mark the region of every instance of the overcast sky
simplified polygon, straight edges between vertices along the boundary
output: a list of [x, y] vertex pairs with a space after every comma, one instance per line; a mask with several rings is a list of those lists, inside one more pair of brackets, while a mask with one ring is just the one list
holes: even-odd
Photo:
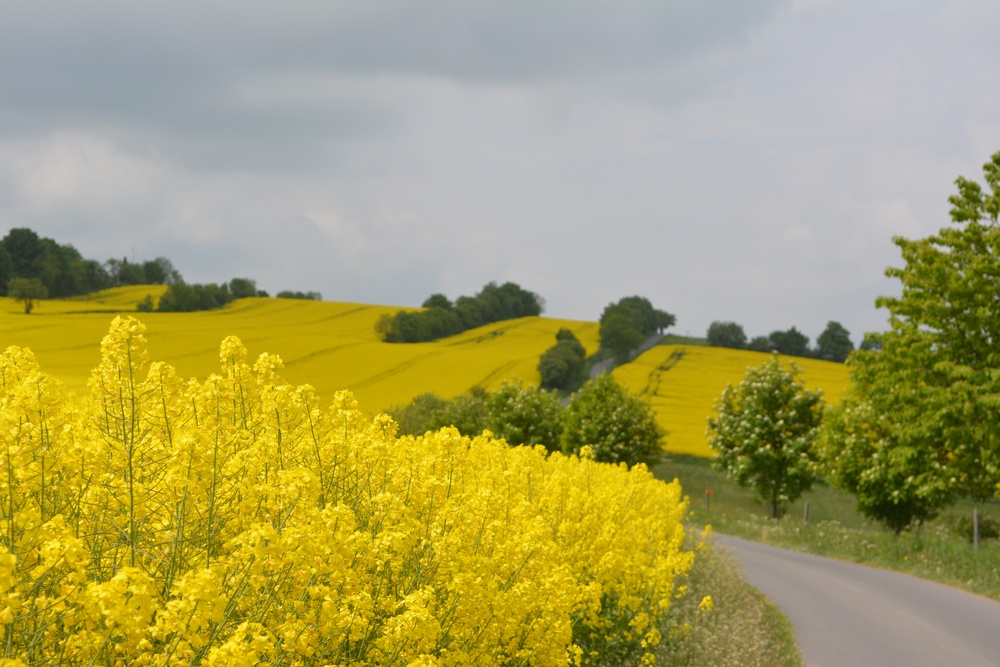
[[547, 316], [596, 320], [607, 303], [636, 293], [677, 316], [676, 332], [702, 335], [712, 320], [739, 321], [751, 336], [795, 326], [814, 340], [830, 319], [843, 323], [854, 337], [885, 327], [885, 312], [874, 309], [874, 297], [898, 291], [882, 271], [901, 262], [892, 236], [923, 237], [949, 224], [947, 199], [959, 174], [982, 182], [982, 165], [1000, 146], [1000, 2], [529, 1], [517, 2], [0, 2], [0, 231], [27, 226], [94, 259], [169, 257], [188, 282], [219, 282], [249, 276], [264, 290], [316, 290], [326, 299], [417, 307], [430, 293], [473, 294], [488, 281], [512, 281], [544, 297]]

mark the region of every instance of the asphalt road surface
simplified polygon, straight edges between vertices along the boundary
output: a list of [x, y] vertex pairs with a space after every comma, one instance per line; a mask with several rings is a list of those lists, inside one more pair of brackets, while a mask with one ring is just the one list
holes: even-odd
[[821, 557], [784, 550], [719, 534], [714, 539], [734, 553], [742, 564], [746, 580], [779, 606], [794, 626], [801, 652], [807, 667], [1000, 667], [1000, 603], [960, 590], [907, 575]]

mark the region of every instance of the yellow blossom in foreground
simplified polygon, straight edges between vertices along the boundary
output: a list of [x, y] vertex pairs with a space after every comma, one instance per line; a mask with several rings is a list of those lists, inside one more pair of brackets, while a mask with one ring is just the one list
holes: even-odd
[[293, 386], [280, 379], [282, 362], [269, 354], [249, 363], [241, 340], [226, 337], [219, 350], [220, 371], [202, 380], [181, 380], [167, 364], [149, 361], [144, 326], [134, 319], [116, 319], [101, 346], [101, 360], [91, 377], [89, 397], [75, 400], [40, 370], [28, 350], [8, 347], [0, 359], [0, 616], [7, 639], [5, 664], [86, 665], [537, 665], [604, 664], [611, 657], [651, 660], [675, 596], [674, 581], [689, 570], [695, 552], [682, 550], [684, 503], [679, 485], [659, 482], [643, 467], [608, 466], [584, 457], [549, 456], [543, 448], [511, 448], [488, 433], [470, 440], [451, 428], [419, 437], [397, 437], [395, 424], [387, 417], [367, 418], [349, 392], [339, 392], [325, 408], [309, 386]]

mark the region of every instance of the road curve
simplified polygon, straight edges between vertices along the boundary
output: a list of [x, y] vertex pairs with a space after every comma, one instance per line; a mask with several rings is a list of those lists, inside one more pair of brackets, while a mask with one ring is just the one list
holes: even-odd
[[715, 541], [730, 550], [740, 560], [747, 581], [779, 606], [793, 625], [803, 658], [808, 667], [881, 666], [932, 667], [995, 667], [1000, 665], [1000, 603], [950, 587], [903, 574], [772, 547], [716, 533]]

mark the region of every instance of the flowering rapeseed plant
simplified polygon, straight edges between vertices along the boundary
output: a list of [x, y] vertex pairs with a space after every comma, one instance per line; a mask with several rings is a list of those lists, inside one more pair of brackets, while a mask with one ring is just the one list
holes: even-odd
[[649, 661], [665, 625], [676, 578], [690, 569], [695, 553], [682, 550], [684, 504], [679, 486], [658, 481], [645, 468], [602, 465], [587, 457], [550, 456], [543, 447], [510, 447], [487, 432], [471, 440], [448, 428], [422, 437], [397, 437], [395, 424], [385, 416], [365, 418], [350, 392], [338, 392], [329, 408], [321, 406], [311, 386], [293, 386], [281, 379], [282, 360], [266, 353], [251, 363], [240, 340], [229, 337], [220, 346], [220, 371], [202, 380], [182, 380], [169, 365], [149, 361], [143, 324], [117, 317], [101, 345], [101, 361], [91, 376], [89, 396], [76, 400], [39, 368], [29, 349], [10, 347], [0, 357], [0, 618], [3, 665], [330, 665], [603, 664], [624, 658]]

